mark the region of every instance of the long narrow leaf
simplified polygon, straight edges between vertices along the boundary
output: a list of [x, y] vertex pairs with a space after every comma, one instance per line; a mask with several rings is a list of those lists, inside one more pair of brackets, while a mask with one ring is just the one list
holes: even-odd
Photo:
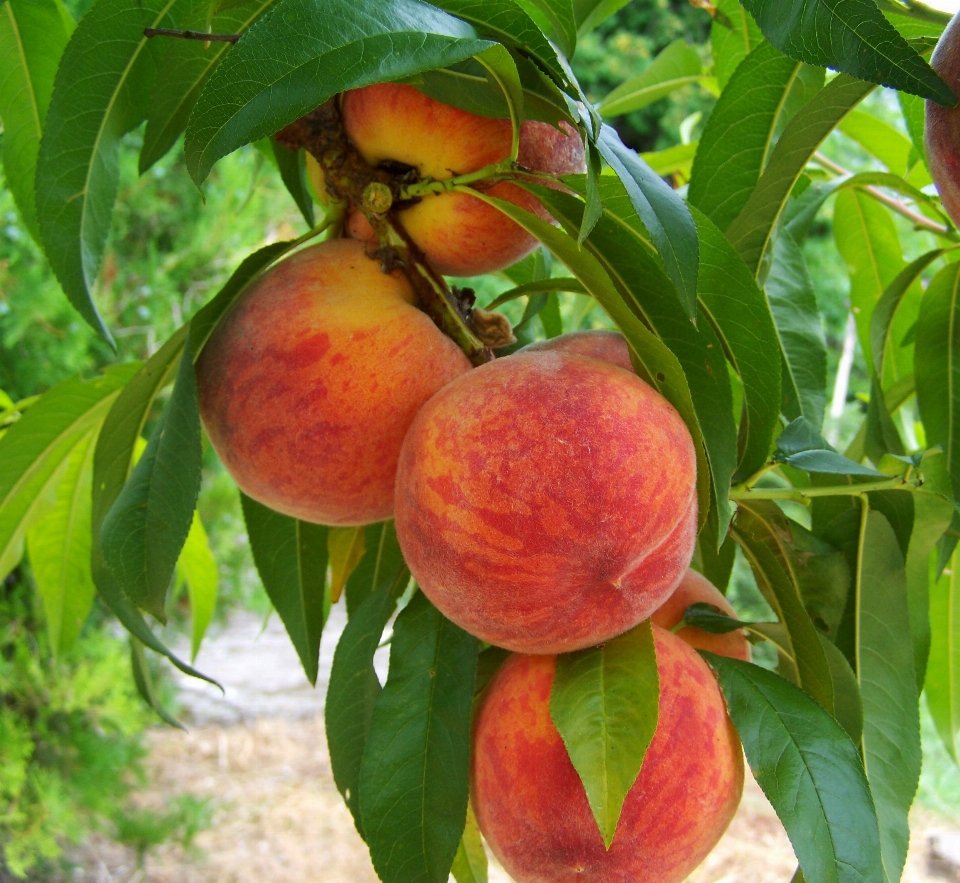
[[74, 27], [73, 21], [59, 0], [8, 0], [0, 8], [0, 122], [3, 126], [2, 156], [6, 181], [26, 226], [35, 240], [40, 241], [33, 185], [40, 142], [58, 63]]
[[373, 4], [358, 4], [348, 0], [281, 0], [269, 13], [255, 23], [235, 46], [206, 83], [191, 114], [186, 134], [185, 150], [189, 172], [199, 185], [217, 160], [244, 144], [269, 136], [341, 91], [405, 76], [462, 61], [490, 47], [490, 42], [479, 39], [471, 26], [418, 0], [386, 0]]
[[374, 865], [381, 879], [402, 883], [446, 883], [464, 829], [469, 791], [470, 722], [477, 666], [478, 640], [444, 618], [423, 594], [418, 592], [396, 620], [391, 648], [390, 671], [386, 684], [375, 702], [360, 773], [360, 805], [363, 827]]

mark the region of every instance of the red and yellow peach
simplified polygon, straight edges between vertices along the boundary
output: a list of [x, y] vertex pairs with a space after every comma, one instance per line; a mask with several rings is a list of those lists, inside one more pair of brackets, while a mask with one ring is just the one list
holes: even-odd
[[634, 374], [598, 360], [557, 352], [530, 352], [492, 362], [458, 378], [432, 398], [414, 420], [399, 457], [396, 504], [397, 533], [404, 556], [421, 588], [442, 612], [466, 630], [491, 643], [520, 652], [559, 653], [597, 644], [633, 627], [661, 605], [678, 584], [691, 559], [697, 527], [696, 470], [694, 446], [685, 424], [669, 403]]
[[435, 392], [471, 367], [463, 352], [417, 308], [411, 284], [399, 273], [384, 275], [378, 263], [366, 257], [361, 242], [337, 239], [308, 248], [274, 266], [246, 291], [213, 333], [196, 364], [201, 414], [208, 435], [221, 460], [245, 494], [276, 510], [302, 520], [334, 525], [357, 525], [392, 518], [395, 475], [401, 443], [417, 411]]
[[744, 772], [742, 752], [713, 673], [696, 652], [673, 634], [653, 627], [661, 691], [657, 727], [638, 776], [627, 795], [610, 849], [606, 850], [584, 788], [549, 713], [556, 657], [514, 655], [503, 664], [489, 685], [476, 718], [473, 737], [471, 799], [481, 831], [494, 854], [517, 883], [681, 883], [716, 844], [732, 819], [742, 792]]

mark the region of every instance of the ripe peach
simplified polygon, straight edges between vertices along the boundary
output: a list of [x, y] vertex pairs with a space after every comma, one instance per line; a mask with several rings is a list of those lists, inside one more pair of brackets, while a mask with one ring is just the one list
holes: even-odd
[[400, 445], [417, 410], [441, 387], [471, 367], [466, 357], [415, 305], [415, 295], [404, 276], [382, 274], [379, 264], [365, 257], [363, 244], [350, 240], [334, 240], [305, 249], [272, 268], [245, 292], [214, 332], [196, 364], [201, 415], [210, 440], [224, 464], [244, 492], [275, 510], [308, 521], [339, 525], [362, 524], [392, 518], [395, 474]]
[[562, 335], [548, 340], [538, 341], [524, 347], [521, 351], [526, 352], [558, 351], [575, 354], [601, 360], [633, 372], [629, 346], [621, 333], [615, 331], [603, 330], [583, 330]]
[[[510, 120], [481, 117], [431, 99], [411, 86], [387, 82], [350, 91], [341, 98], [345, 132], [368, 163], [398, 162], [416, 168], [420, 175], [440, 180], [480, 170], [509, 156], [512, 134]], [[429, 196], [399, 212], [398, 218], [434, 268], [441, 274], [467, 276], [500, 270], [529, 254], [538, 245], [535, 239], [493, 207], [470, 195], [453, 192]], [[560, 174], [585, 172], [583, 144], [578, 133], [565, 124], [563, 132], [544, 122], [526, 121], [522, 124], [518, 162], [529, 169]], [[501, 181], [487, 192], [548, 218], [538, 200], [518, 186]], [[353, 212], [347, 224], [350, 234], [365, 241], [373, 235], [369, 225], [359, 212]]]
[[[960, 107], [946, 108], [928, 100], [926, 104], [925, 139], [926, 154], [931, 174], [935, 182], [945, 209], [955, 223], [960, 224]], [[931, 58], [931, 65], [953, 91], [960, 94], [960, 14], [954, 16], [942, 34]]]
[[669, 403], [635, 375], [601, 361], [559, 352], [519, 353], [477, 368], [440, 391], [415, 418], [401, 451], [397, 482], [396, 527], [403, 554], [421, 588], [444, 614], [471, 633], [498, 646], [522, 652], [559, 653], [597, 644], [629, 629], [656, 609], [677, 586], [693, 555], [697, 515], [695, 451], [687, 427]]
[[[696, 571], [688, 569], [676, 589], [662, 606], [651, 615], [652, 623], [670, 631], [680, 623], [687, 608], [696, 603], [706, 603], [718, 608], [729, 617], [736, 619], [736, 613], [728, 601], [712, 583]], [[749, 644], [742, 630], [737, 630], [723, 634], [714, 634], [692, 626], [685, 626], [674, 633], [695, 649], [699, 649], [749, 662], [751, 657]]]
[[664, 630], [653, 627], [661, 689], [656, 733], [647, 751], [639, 775], [627, 795], [610, 851], [606, 851], [584, 788], [549, 714], [555, 656], [511, 656], [492, 679], [476, 718], [473, 736], [471, 799], [481, 831], [501, 864], [518, 883], [680, 883], [717, 843], [736, 811], [742, 792], [744, 772], [742, 752], [716, 680], [706, 663], [685, 643]]

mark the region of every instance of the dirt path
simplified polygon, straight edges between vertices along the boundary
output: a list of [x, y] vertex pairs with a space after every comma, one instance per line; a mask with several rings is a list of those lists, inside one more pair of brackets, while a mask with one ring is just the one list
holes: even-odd
[[[162, 809], [184, 792], [212, 801], [213, 825], [197, 836], [194, 849], [187, 853], [177, 845], [163, 845], [148, 856], [145, 869], [137, 870], [132, 852], [102, 839], [87, 843], [72, 879], [76, 883], [198, 883], [377, 883], [369, 858], [333, 783], [322, 723], [322, 699], [337, 631], [344, 623], [336, 615], [324, 637], [321, 682], [316, 692], [308, 687], [280, 624], [273, 621], [261, 635], [261, 623], [246, 614], [234, 620], [226, 632], [210, 640], [197, 663], [202, 670], [222, 679], [227, 689], [226, 699], [194, 681], [184, 686], [184, 713], [197, 724], [187, 733], [162, 728], [150, 732], [150, 786], [138, 796], [141, 806]], [[690, 883], [789, 883], [796, 863], [780, 822], [755, 783], [749, 779], [739, 812], [722, 842], [690, 878]], [[940, 877], [931, 872], [928, 842], [933, 832], [960, 829], [920, 809], [913, 816], [914, 838], [904, 882], [917, 883], [960, 879], [959, 875], [945, 865]], [[498, 868], [491, 868], [490, 883], [509, 883], [509, 878]]]

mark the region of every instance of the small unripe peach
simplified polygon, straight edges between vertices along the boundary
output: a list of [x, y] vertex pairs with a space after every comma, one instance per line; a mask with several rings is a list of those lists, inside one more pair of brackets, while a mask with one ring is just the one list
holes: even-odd
[[[682, 621], [687, 608], [696, 603], [705, 603], [717, 608], [732, 619], [738, 619], [734, 609], [723, 595], [710, 581], [693, 569], [689, 569], [673, 593], [652, 615], [652, 623], [670, 631]], [[674, 633], [696, 649], [702, 649], [716, 654], [747, 661], [751, 658], [750, 647], [742, 629], [722, 634], [716, 634], [691, 626], [685, 626]]]
[[598, 360], [557, 352], [522, 352], [482, 366], [442, 389], [418, 414], [403, 445], [398, 470], [396, 512], [398, 539], [415, 579], [437, 607], [464, 629], [491, 643], [521, 652], [558, 653], [598, 644], [633, 627], [660, 606], [678, 584], [692, 557], [697, 521], [695, 450], [686, 425], [668, 402], [634, 374]]
[[364, 254], [363, 244], [352, 240], [333, 240], [305, 249], [270, 269], [243, 294], [212, 335], [196, 364], [201, 416], [208, 435], [223, 464], [246, 494], [276, 510], [307, 521], [336, 525], [357, 525], [392, 518], [396, 468], [401, 443], [417, 411], [438, 389], [471, 367], [464, 353], [417, 308], [411, 284], [400, 273], [387, 274]]
[[[414, 167], [421, 177], [442, 180], [480, 170], [508, 158], [513, 135], [510, 120], [481, 117], [431, 99], [411, 86], [387, 82], [350, 91], [342, 96], [344, 130], [365, 160], [373, 166], [390, 161]], [[535, 239], [503, 214], [470, 194], [451, 192], [427, 196], [398, 212], [398, 218], [430, 264], [441, 274], [467, 276], [501, 270], [530, 253], [538, 245]], [[586, 168], [580, 135], [564, 123], [562, 131], [544, 122], [526, 121], [521, 126], [518, 163], [529, 170], [559, 174], [583, 173]], [[505, 181], [488, 188], [489, 194], [510, 201], [545, 218], [549, 217], [536, 199], [524, 189]], [[374, 234], [363, 215], [354, 210], [348, 220], [348, 232], [357, 238], [367, 240]]]
[[713, 673], [696, 652], [675, 636], [654, 626], [660, 690], [658, 725], [638, 776], [627, 795], [610, 849], [606, 850], [581, 781], [550, 715], [550, 698], [555, 668], [555, 656], [511, 656], [498, 670], [484, 696], [474, 723], [471, 798], [481, 831], [499, 861], [517, 883], [681, 883], [718, 842], [736, 811], [742, 792], [744, 769], [741, 747]]

